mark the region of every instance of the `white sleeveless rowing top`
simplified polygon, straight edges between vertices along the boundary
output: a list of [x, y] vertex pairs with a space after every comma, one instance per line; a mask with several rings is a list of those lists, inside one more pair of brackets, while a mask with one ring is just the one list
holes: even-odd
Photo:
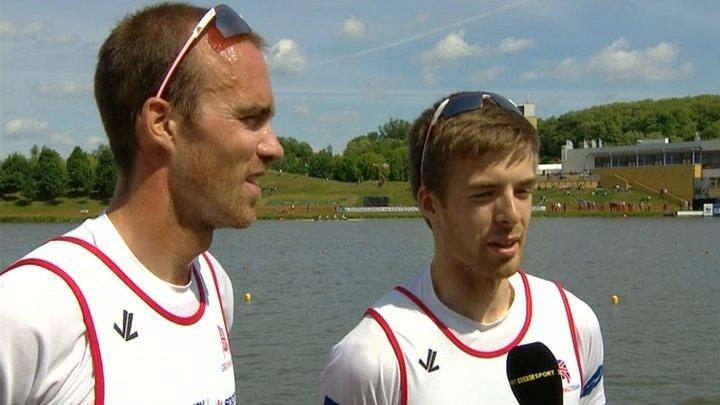
[[421, 301], [410, 290], [409, 286], [398, 286], [366, 312], [382, 327], [395, 353], [400, 370], [400, 404], [434, 404], [488, 403], [507, 404], [516, 403], [506, 376], [506, 354], [516, 345], [540, 341], [549, 347], [558, 361], [564, 392], [564, 404], [577, 404], [580, 399], [582, 375], [575, 327], [565, 293], [561, 286], [520, 272], [520, 278], [514, 278], [515, 301], [525, 303], [524, 320], [517, 329], [485, 341], [482, 348], [467, 346]]
[[193, 263], [192, 282], [198, 284], [201, 302], [193, 315], [181, 317], [165, 310], [128, 277], [108, 256], [87, 241], [69, 236], [61, 236], [50, 241], [10, 267], [6, 271], [25, 265], [39, 266], [61, 277], [72, 291], [81, 310], [86, 329], [93, 364], [95, 404], [128, 404], [132, 403], [173, 404], [234, 404], [236, 400], [233, 366], [228, 334], [219, 293], [217, 276], [208, 253], [204, 254]]

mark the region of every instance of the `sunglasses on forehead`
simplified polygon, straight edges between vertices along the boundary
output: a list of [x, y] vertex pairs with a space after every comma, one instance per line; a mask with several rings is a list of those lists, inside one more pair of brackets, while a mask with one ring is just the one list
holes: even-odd
[[252, 33], [252, 30], [243, 18], [228, 6], [221, 4], [209, 9], [197, 24], [177, 54], [173, 62], [164, 75], [156, 97], [162, 98], [163, 94], [166, 89], [168, 84], [180, 63], [187, 55], [192, 48], [197, 42], [201, 35], [212, 22], [224, 38], [229, 38], [236, 35], [248, 34]]
[[421, 158], [420, 167], [420, 182], [424, 185], [424, 163], [428, 142], [439, 119], [448, 119], [457, 115], [482, 108], [486, 99], [490, 99], [498, 106], [506, 110], [517, 114], [523, 117], [522, 113], [513, 101], [496, 93], [483, 91], [478, 91], [474, 92], [467, 92], [454, 95], [447, 98], [439, 104], [426, 131]]

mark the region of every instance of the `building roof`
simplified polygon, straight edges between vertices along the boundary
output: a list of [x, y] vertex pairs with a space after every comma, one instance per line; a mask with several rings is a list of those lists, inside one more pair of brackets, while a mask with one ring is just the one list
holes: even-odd
[[601, 148], [596, 148], [574, 149], [576, 151], [583, 151], [588, 154], [597, 155], [624, 153], [651, 152], [676, 151], [676, 152], [697, 150], [708, 151], [720, 151], [720, 139], [713, 139], [711, 140], [704, 140], [684, 142], [664, 143], [642, 143], [630, 145], [616, 146], [605, 146]]

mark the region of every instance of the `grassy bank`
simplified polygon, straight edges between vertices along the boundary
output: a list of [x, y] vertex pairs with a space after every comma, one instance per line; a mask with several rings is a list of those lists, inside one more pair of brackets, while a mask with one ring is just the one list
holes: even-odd
[[[407, 182], [387, 182], [381, 186], [374, 182], [348, 183], [313, 178], [287, 173], [270, 172], [262, 179], [263, 197], [257, 206], [257, 214], [259, 219], [313, 219], [318, 217], [332, 219], [336, 212], [336, 206], [362, 206], [362, 197], [367, 196], [390, 196], [390, 204], [396, 206], [414, 206]], [[662, 209], [664, 202], [674, 209], [678, 208], [676, 203], [638, 190], [596, 192], [592, 190], [535, 190], [533, 197], [535, 205], [542, 203], [547, 206], [547, 211], [532, 214], [543, 217], [584, 216], [659, 216], [663, 214]], [[27, 202], [16, 196], [4, 196], [0, 201], [0, 222], [51, 222], [80, 221], [86, 218], [98, 215], [105, 207], [106, 202], [86, 197], [78, 198], [60, 198], [54, 202], [39, 201]], [[346, 218], [388, 218], [419, 217], [418, 214], [404, 213], [365, 214], [346, 214]], [[609, 206], [612, 201], [623, 201], [636, 207], [632, 212], [609, 212]], [[606, 211], [579, 211], [577, 200], [593, 201], [597, 206], [604, 205]], [[565, 211], [555, 212], [550, 211], [550, 203], [566, 204]], [[650, 205], [651, 211], [639, 212], [638, 207], [641, 201]]]

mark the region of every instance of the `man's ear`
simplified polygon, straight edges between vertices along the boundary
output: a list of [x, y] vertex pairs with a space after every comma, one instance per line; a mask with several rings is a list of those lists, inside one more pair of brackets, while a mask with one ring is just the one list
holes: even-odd
[[177, 122], [171, 106], [167, 101], [157, 97], [150, 97], [144, 103], [136, 122], [137, 130], [137, 139], [139, 150], [161, 148], [167, 151], [172, 151], [175, 146], [174, 141], [177, 134]]
[[434, 221], [437, 214], [440, 203], [440, 201], [436, 193], [428, 189], [425, 185], [421, 185], [419, 188], [416, 196], [420, 212], [426, 219], [432, 223]]

